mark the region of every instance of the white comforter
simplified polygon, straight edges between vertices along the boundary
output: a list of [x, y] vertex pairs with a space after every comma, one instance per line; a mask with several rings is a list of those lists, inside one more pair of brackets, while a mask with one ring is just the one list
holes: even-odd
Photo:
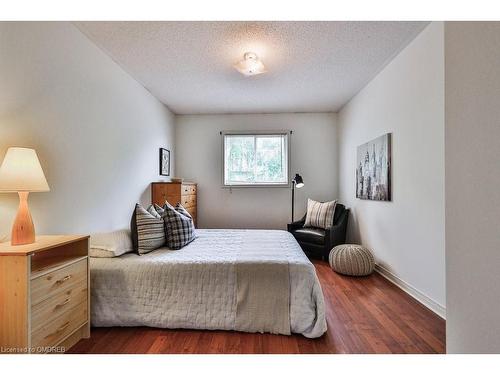
[[209, 329], [234, 330], [236, 317], [236, 279], [235, 264], [239, 261], [272, 262], [287, 260], [289, 264], [290, 282], [290, 331], [312, 338], [321, 336], [327, 330], [323, 295], [314, 267], [304, 254], [292, 235], [285, 231], [269, 230], [197, 230], [198, 238], [181, 250], [160, 249], [146, 255], [126, 254], [117, 258], [91, 258], [91, 316], [93, 326], [148, 326], [166, 328]]

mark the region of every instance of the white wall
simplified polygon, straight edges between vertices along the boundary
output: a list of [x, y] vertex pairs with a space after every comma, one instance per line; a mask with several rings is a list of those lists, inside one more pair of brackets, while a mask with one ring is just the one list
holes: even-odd
[[[443, 23], [432, 23], [396, 57], [360, 92], [339, 112], [339, 183], [340, 199], [352, 208], [348, 235], [349, 241], [363, 244], [372, 249], [379, 265], [409, 285], [418, 296], [423, 296], [435, 311], [443, 314], [445, 302], [444, 173], [444, 68]], [[355, 186], [356, 150], [358, 146], [385, 133], [392, 133], [392, 202], [364, 201], [355, 198]]]
[[[149, 202], [149, 182], [158, 179], [158, 147], [163, 146], [173, 150], [174, 129], [172, 113], [92, 43], [70, 23], [13, 23], [1, 22], [0, 30], [0, 160], [9, 146], [34, 147], [37, 151], [51, 189], [49, 193], [34, 193], [30, 195], [31, 210], [38, 233], [85, 233], [129, 226], [131, 212], [136, 201]], [[14, 194], [0, 194], [0, 239], [8, 235], [17, 209], [18, 197]]]
[[447, 22], [445, 26], [446, 108], [446, 258], [447, 280], [447, 351], [451, 353], [500, 353], [500, 325], [499, 321], [500, 301], [500, 175], [499, 171], [500, 161], [500, 22]]
[[286, 225], [291, 219], [291, 193], [289, 188], [241, 188], [225, 189], [221, 187], [222, 174], [221, 140], [220, 131], [229, 130], [293, 130], [291, 141], [291, 174], [298, 172], [304, 178], [305, 186], [296, 190], [296, 204], [295, 219], [299, 219], [305, 212], [307, 197], [319, 200], [331, 200], [337, 198], [337, 151], [336, 114], [257, 114], [255, 115], [188, 115], [176, 116], [176, 169], [179, 176], [193, 180], [198, 183], [198, 219], [200, 227], [211, 228], [257, 228], [286, 229]]

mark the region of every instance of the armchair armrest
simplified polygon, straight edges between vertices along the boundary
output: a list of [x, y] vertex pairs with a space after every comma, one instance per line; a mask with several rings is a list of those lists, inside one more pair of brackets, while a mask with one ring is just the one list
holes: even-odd
[[301, 228], [304, 226], [305, 222], [306, 215], [304, 215], [302, 219], [287, 224], [287, 228], [288, 232], [292, 232], [293, 231]]
[[336, 224], [331, 227], [327, 228], [325, 233], [326, 237], [326, 248], [328, 252], [334, 247], [341, 244], [344, 244], [346, 239], [347, 223], [348, 223], [349, 209], [345, 209], [338, 220]]

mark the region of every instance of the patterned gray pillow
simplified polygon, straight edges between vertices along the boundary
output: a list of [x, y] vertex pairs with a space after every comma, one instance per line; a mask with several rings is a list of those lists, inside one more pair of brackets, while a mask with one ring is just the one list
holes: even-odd
[[160, 215], [160, 217], [163, 215], [164, 211], [164, 209], [157, 204], [155, 203], [153, 206], [154, 210]]
[[[175, 207], [175, 210], [180, 213], [187, 217], [192, 218], [191, 214], [182, 206], [180, 202], [178, 202]], [[161, 216], [163, 216], [165, 209], [161, 207], [155, 203], [154, 206], [155, 211]]]
[[[177, 209], [167, 203], [163, 207], [164, 211], [162, 215], [164, 221], [167, 246], [171, 249], [180, 249], [195, 239], [196, 235], [194, 224], [192, 218], [182, 206], [178, 205]], [[184, 210], [187, 214], [187, 215], [183, 213]]]
[[192, 217], [190, 213], [179, 203], [177, 203], [175, 207], [176, 211], [177, 211], [185, 216], [186, 216], [192, 219]]
[[308, 199], [307, 208], [307, 212], [304, 227], [313, 227], [326, 229], [333, 225], [334, 214], [336, 206], [337, 201], [323, 202], [325, 203], [315, 201], [311, 199]]
[[165, 245], [165, 238], [164, 223], [162, 218], [151, 205], [146, 211], [141, 205], [136, 204], [131, 222], [131, 231], [134, 250], [140, 255], [148, 253]]

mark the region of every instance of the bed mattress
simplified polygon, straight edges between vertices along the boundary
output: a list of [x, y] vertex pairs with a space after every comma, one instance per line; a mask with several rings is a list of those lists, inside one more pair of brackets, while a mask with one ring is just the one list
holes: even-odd
[[320, 336], [327, 330], [323, 295], [314, 267], [304, 254], [296, 241], [290, 233], [277, 230], [206, 230], [198, 229], [196, 240], [180, 250], [159, 249], [145, 255], [126, 254], [116, 258], [91, 258], [91, 317], [93, 326], [147, 326], [165, 328], [205, 329], [214, 330], [235, 330], [237, 304], [236, 299], [237, 285], [236, 268], [237, 262], [288, 262], [289, 267], [290, 303], [290, 331], [313, 339]]

